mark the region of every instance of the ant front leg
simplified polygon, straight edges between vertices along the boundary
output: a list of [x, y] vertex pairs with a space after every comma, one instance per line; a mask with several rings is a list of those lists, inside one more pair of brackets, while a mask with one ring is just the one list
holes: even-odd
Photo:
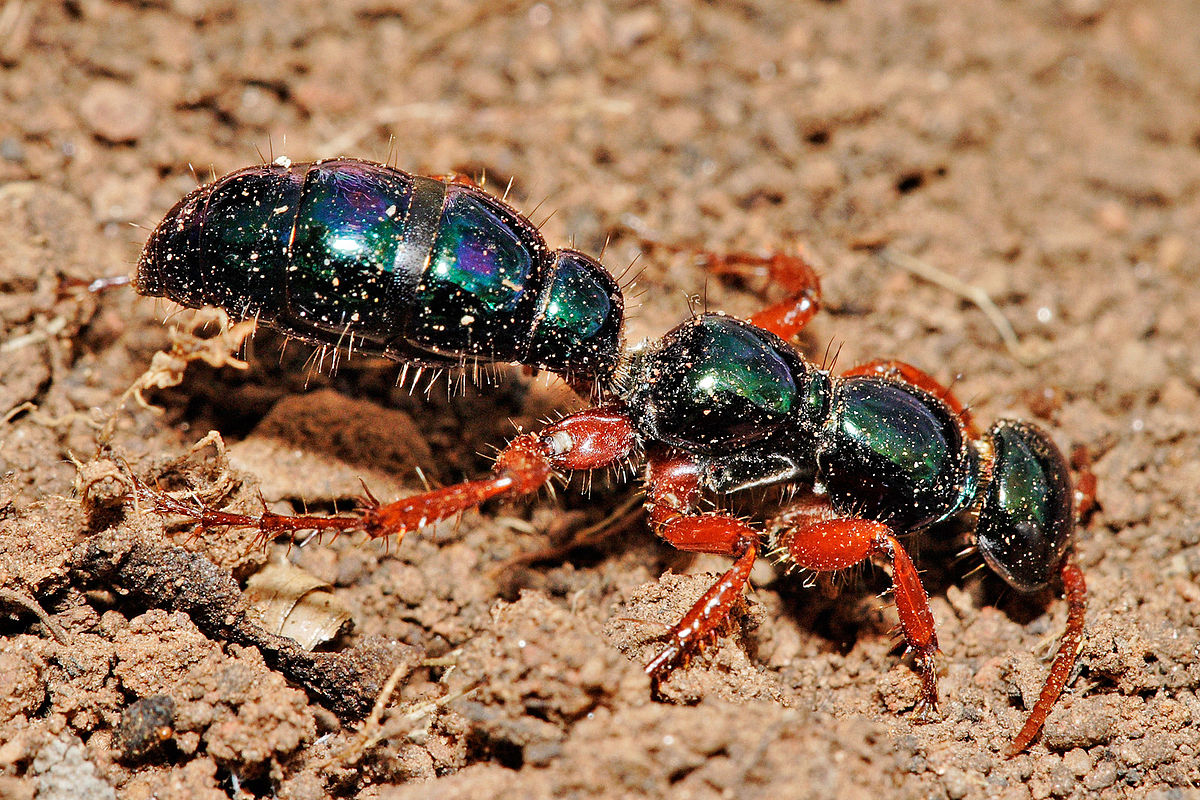
[[1083, 643], [1087, 598], [1086, 583], [1082, 572], [1078, 567], [1073, 549], [1067, 552], [1060, 570], [1060, 576], [1065, 590], [1068, 607], [1068, 616], [1066, 629], [1060, 641], [1053, 665], [1040, 693], [1039, 698], [1021, 730], [1010, 745], [1006, 753], [1010, 758], [1022, 752], [1038, 735], [1050, 711], [1068, 682]]
[[[1068, 614], [1066, 628], [1060, 640], [1053, 664], [1037, 700], [1026, 721], [1006, 752], [1009, 758], [1019, 754], [1036, 738], [1051, 710], [1067, 684], [1083, 645], [1087, 600], [1086, 580], [1078, 564], [1073, 546], [1067, 552], [1060, 567], [1060, 577], [1066, 596]], [[1072, 452], [1071, 461], [1076, 473], [1075, 484], [1075, 514], [1078, 525], [1087, 520], [1096, 507], [1097, 480], [1091, 469], [1091, 457], [1085, 447], [1078, 447]]]
[[776, 334], [785, 340], [794, 338], [819, 311], [821, 302], [820, 280], [814, 268], [801, 256], [775, 252], [765, 256], [744, 252], [722, 253], [692, 249], [643, 238], [642, 245], [649, 248], [663, 248], [673, 252], [694, 252], [705, 269], [719, 276], [729, 275], [762, 277], [769, 285], [782, 287], [787, 294], [786, 298], [752, 315], [748, 321], [752, 324]]
[[429, 176], [434, 180], [440, 181], [449, 185], [453, 185], [464, 186], [476, 189], [484, 189], [483, 185], [472, 177], [466, 174], [458, 172], [450, 172]]
[[1074, 487], [1075, 512], [1077, 525], [1082, 525], [1086, 523], [1098, 506], [1097, 499], [1097, 478], [1091, 467], [1092, 463], [1092, 457], [1088, 447], [1079, 445], [1072, 449], [1070, 461], [1075, 474]]
[[707, 267], [717, 274], [737, 273], [746, 271], [765, 276], [771, 285], [780, 285], [789, 293], [786, 298], [752, 315], [748, 321], [752, 324], [776, 334], [785, 340], [793, 339], [820, 310], [821, 294], [819, 278], [814, 269], [802, 257], [778, 253], [763, 257], [745, 253], [736, 253], [721, 255], [706, 253]]
[[636, 443], [632, 423], [623, 413], [601, 407], [570, 414], [537, 434], [522, 434], [513, 440], [500, 452], [490, 477], [447, 486], [383, 505], [369, 494], [356, 516], [280, 515], [265, 511], [258, 516], [213, 510], [200, 504], [173, 498], [139, 483], [137, 496], [160, 514], [176, 514], [193, 518], [201, 529], [222, 526], [257, 528], [263, 541], [304, 530], [336, 534], [359, 529], [372, 538], [398, 537], [479, 505], [489, 499], [502, 496], [519, 496], [536, 492], [559, 470], [589, 470], [603, 467], [629, 455]]
[[698, 491], [698, 467], [691, 458], [683, 455], [658, 453], [650, 457], [646, 508], [656, 533], [673, 546], [684, 551], [725, 555], [735, 558], [734, 565], [708, 589], [668, 634], [669, 643], [645, 668], [656, 694], [661, 680], [709, 641], [726, 621], [732, 608], [741, 598], [758, 551], [759, 533], [742, 521], [723, 513], [698, 513], [693, 510]]
[[937, 712], [938, 695], [934, 661], [938, 648], [935, 625], [926, 594], [912, 560], [886, 524], [876, 521], [852, 517], [838, 517], [825, 502], [801, 502], [786, 511], [777, 520], [778, 531], [774, 537], [777, 548], [796, 566], [818, 572], [839, 571], [855, 565], [875, 556], [883, 556], [891, 562], [894, 596], [906, 644], [914, 654], [922, 678], [922, 689], [917, 711], [921, 720], [931, 720]]

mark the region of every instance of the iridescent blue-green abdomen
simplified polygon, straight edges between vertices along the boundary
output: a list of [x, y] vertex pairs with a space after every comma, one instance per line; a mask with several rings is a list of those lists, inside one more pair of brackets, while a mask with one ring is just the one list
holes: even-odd
[[306, 164], [277, 163], [242, 169], [195, 190], [176, 205], [150, 236], [139, 264], [136, 284], [140, 293], [166, 297], [189, 307], [220, 306], [237, 319], [253, 317], [308, 342], [344, 346], [413, 363], [452, 364], [470, 360], [518, 362], [579, 378], [605, 377], [614, 370], [619, 357], [623, 309], [619, 287], [597, 261], [574, 251], [550, 251], [533, 224], [506, 204], [476, 187], [417, 176], [377, 164], [347, 158]]

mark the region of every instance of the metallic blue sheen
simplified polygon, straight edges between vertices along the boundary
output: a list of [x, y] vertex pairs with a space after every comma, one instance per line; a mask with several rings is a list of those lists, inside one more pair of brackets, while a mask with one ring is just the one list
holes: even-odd
[[423, 313], [415, 320], [411, 336], [416, 343], [440, 350], [512, 357], [527, 346], [534, 303], [538, 300], [529, 290], [536, 262], [545, 246], [530, 225], [522, 225], [512, 212], [490, 196], [456, 187], [449, 193], [427, 269], [417, 287], [416, 296]]
[[287, 266], [287, 306], [294, 315], [318, 327], [337, 332], [348, 330], [360, 337], [385, 339], [404, 321], [405, 309], [404, 297], [410, 294], [419, 276], [405, 271], [406, 263], [398, 257], [405, 230], [405, 221], [411, 197], [411, 182], [408, 176], [361, 162], [340, 160], [315, 164], [307, 175], [292, 245], [292, 257]]

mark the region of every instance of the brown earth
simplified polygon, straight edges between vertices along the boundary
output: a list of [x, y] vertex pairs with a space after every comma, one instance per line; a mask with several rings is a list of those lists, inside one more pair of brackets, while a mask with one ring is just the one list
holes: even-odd
[[[27, 2], [0, 3], [0, 311], [0, 797], [422, 797], [1189, 797], [1200, 784], [1200, 396], [1200, 7], [1188, 0], [1024, 0], [1020, 2], [500, 3], [356, 1], [338, 4]], [[484, 510], [386, 549], [346, 537], [330, 545], [262, 551], [247, 532], [215, 530], [197, 538], [124, 500], [132, 475], [250, 511], [259, 491], [275, 510], [348, 508], [364, 480], [386, 497], [420, 489], [416, 466], [441, 483], [487, 469], [486, 447], [571, 401], [561, 387], [514, 377], [495, 390], [447, 399], [395, 388], [396, 366], [351, 358], [333, 376], [306, 368], [304, 349], [259, 332], [245, 370], [188, 363], [181, 386], [147, 393], [164, 414], [120, 398], [167, 345], [166, 307], [120, 288], [90, 296], [78, 283], [131, 270], [147, 228], [202, 176], [257, 162], [261, 154], [385, 158], [416, 172], [484, 174], [543, 226], [549, 242], [599, 252], [617, 273], [640, 252], [635, 230], [678, 245], [753, 251], [802, 248], [822, 270], [828, 309], [802, 337], [814, 359], [900, 356], [950, 381], [983, 420], [1011, 414], [1044, 422], [1064, 448], [1085, 444], [1094, 455], [1102, 508], [1077, 542], [1092, 597], [1077, 675], [1028, 754], [1002, 755], [1045, 674], [1066, 610], [1055, 593], [1017, 597], [971, 559], [915, 542], [940, 631], [942, 719], [922, 726], [912, 715], [918, 679], [890, 636], [895, 610], [877, 599], [887, 575], [869, 569], [833, 596], [760, 564], [742, 624], [670, 684], [680, 703], [652, 703], [639, 663], [725, 562], [673, 553], [647, 533], [641, 517], [606, 523], [631, 497], [620, 486]], [[689, 258], [656, 251], [642, 257], [631, 340], [661, 332], [688, 315], [688, 296], [741, 315], [763, 304], [759, 291], [702, 275]], [[278, 592], [303, 625], [320, 627], [341, 604], [354, 626], [313, 653], [265, 631], [238, 591], [272, 557], [285, 556], [315, 578]], [[989, 294], [1019, 337], [1010, 350], [978, 307], [899, 268], [911, 256]], [[396, 664], [400, 681], [385, 711], [358, 737], [355, 726]], [[610, 534], [575, 546], [574, 534], [599, 522]]]

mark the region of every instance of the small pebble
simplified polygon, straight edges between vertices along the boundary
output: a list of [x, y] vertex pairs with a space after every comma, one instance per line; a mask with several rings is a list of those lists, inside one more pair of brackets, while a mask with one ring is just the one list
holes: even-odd
[[84, 122], [97, 137], [112, 143], [132, 143], [143, 137], [150, 129], [153, 119], [153, 112], [145, 97], [134, 89], [113, 81], [103, 81], [92, 86], [82, 100], [80, 110]]
[[126, 759], [135, 760], [146, 755], [174, 735], [173, 727], [176, 705], [172, 697], [165, 695], [155, 695], [137, 700], [124, 710], [118, 730], [118, 743]]
[[971, 782], [966, 774], [963, 770], [952, 767], [948, 769], [943, 777], [943, 785], [948, 796], [952, 800], [960, 800], [968, 795], [971, 790]]
[[1063, 755], [1063, 764], [1070, 772], [1077, 776], [1083, 776], [1092, 770], [1092, 760], [1086, 751], [1080, 748], [1074, 748]]
[[1088, 748], [1111, 741], [1116, 726], [1119, 711], [1117, 705], [1106, 698], [1086, 698], [1077, 698], [1069, 705], [1059, 706], [1047, 719], [1043, 734], [1043, 742], [1051, 751], [1065, 751], [1075, 748]]
[[611, 34], [614, 49], [620, 51], [628, 50], [650, 38], [658, 31], [662, 24], [658, 13], [650, 9], [645, 9], [626, 13], [616, 18], [612, 25]]
[[1083, 777], [1083, 784], [1089, 791], [1098, 791], [1111, 785], [1117, 780], [1117, 766], [1111, 761], [1102, 761], [1088, 774]]
[[1052, 795], [1062, 797], [1069, 795], [1077, 786], [1077, 779], [1065, 765], [1060, 763], [1056, 765], [1050, 770], [1049, 777], [1049, 788]]
[[1097, 220], [1102, 228], [1106, 231], [1113, 234], [1121, 234], [1127, 232], [1130, 222], [1128, 212], [1123, 204], [1115, 201], [1109, 201], [1100, 205], [1096, 212]]
[[15, 163], [19, 163], [25, 161], [25, 154], [23, 144], [16, 138], [11, 136], [0, 139], [0, 156], [3, 160]]

